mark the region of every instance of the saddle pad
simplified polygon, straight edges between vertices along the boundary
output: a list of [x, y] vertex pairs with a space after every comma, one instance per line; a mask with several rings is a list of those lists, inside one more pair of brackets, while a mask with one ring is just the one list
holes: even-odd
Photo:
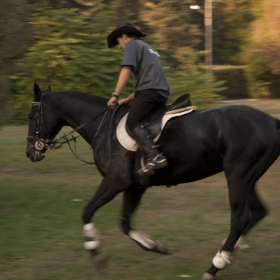
[[[126, 128], [126, 122], [128, 114], [127, 112], [120, 121], [117, 127], [116, 133], [118, 141], [124, 148], [130, 151], [137, 151], [138, 147], [138, 145], [136, 141], [127, 133]], [[162, 131], [164, 127], [168, 121], [172, 118], [181, 116], [190, 113], [195, 110], [196, 110], [196, 107], [192, 107], [190, 110], [177, 113], [164, 115], [162, 121], [161, 125], [161, 129]], [[161, 134], [161, 133], [155, 137], [154, 142], [156, 142], [159, 138]]]

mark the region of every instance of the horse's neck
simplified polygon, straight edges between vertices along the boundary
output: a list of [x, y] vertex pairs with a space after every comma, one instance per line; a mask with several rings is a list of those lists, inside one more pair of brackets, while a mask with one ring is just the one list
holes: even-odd
[[106, 110], [107, 107], [106, 104], [102, 105], [96, 105], [93, 99], [92, 103], [85, 100], [68, 100], [70, 99], [67, 95], [63, 95], [58, 98], [60, 102], [54, 102], [52, 105], [53, 112], [57, 112], [57, 118], [63, 122], [63, 126], [70, 126], [73, 130], [77, 129], [77, 133], [78, 133], [91, 145], [94, 135], [98, 129], [98, 125], [102, 116], [102, 111]]

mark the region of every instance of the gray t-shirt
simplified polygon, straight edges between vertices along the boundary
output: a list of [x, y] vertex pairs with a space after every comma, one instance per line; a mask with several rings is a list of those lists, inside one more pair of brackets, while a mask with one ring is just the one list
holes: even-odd
[[134, 93], [136, 97], [140, 90], [145, 90], [150, 89], [157, 90], [159, 93], [167, 98], [169, 94], [169, 87], [164, 73], [159, 54], [153, 48], [143, 41], [139, 39], [134, 39], [126, 44], [124, 51], [123, 60], [120, 67], [128, 67], [132, 70], [133, 76], [134, 89]]

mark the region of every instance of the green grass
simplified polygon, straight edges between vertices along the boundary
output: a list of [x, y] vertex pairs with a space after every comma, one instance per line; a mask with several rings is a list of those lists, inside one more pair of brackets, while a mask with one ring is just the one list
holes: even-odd
[[[95, 214], [94, 221], [101, 235], [102, 249], [110, 258], [104, 267], [96, 267], [83, 247], [81, 214], [84, 206], [98, 187], [101, 177], [93, 166], [83, 164], [74, 157], [66, 146], [56, 151], [48, 151], [44, 160], [38, 163], [32, 163], [25, 155], [27, 127], [5, 127], [0, 130], [0, 279], [26, 280], [75, 279], [83, 280], [130, 279], [142, 280], [159, 279], [163, 280], [184, 279], [181, 275], [190, 275], [192, 279], [199, 279], [211, 264], [213, 257], [220, 248], [220, 243], [228, 234], [230, 217], [227, 194], [226, 182], [223, 173], [200, 181], [169, 188], [157, 187], [149, 189], [145, 195], [139, 210], [136, 214], [134, 224], [137, 229], [145, 231], [156, 240], [164, 241], [173, 249], [173, 255], [165, 256], [143, 251], [119, 230], [118, 219], [122, 203], [122, 195], [118, 196]], [[235, 262], [217, 274], [219, 280], [249, 280], [280, 280], [280, 218], [280, 163], [278, 159], [259, 182], [258, 189], [270, 212], [269, 216], [258, 225], [248, 238], [249, 249], [234, 252]], [[280, 102], [254, 102], [253, 106], [269, 112], [276, 116], [280, 116]], [[85, 141], [78, 139], [78, 153], [85, 160], [92, 161], [91, 151]]]

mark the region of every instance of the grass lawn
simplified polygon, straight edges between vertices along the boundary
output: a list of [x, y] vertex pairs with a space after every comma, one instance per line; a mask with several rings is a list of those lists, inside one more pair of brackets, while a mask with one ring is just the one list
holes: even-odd
[[[38, 163], [32, 163], [25, 155], [27, 126], [9, 127], [0, 129], [0, 279], [29, 280], [69, 279], [89, 280], [125, 279], [142, 280], [159, 279], [163, 280], [184, 279], [187, 275], [196, 280], [210, 267], [213, 257], [221, 246], [221, 242], [228, 234], [230, 217], [225, 177], [223, 173], [203, 180], [170, 188], [156, 187], [149, 189], [145, 195], [140, 208], [135, 217], [134, 225], [137, 229], [145, 231], [155, 239], [165, 241], [173, 251], [173, 255], [167, 256], [144, 252], [119, 230], [118, 220], [122, 202], [121, 194], [97, 212], [94, 221], [101, 235], [102, 249], [110, 258], [105, 266], [97, 267], [93, 264], [89, 255], [83, 248], [83, 244], [81, 214], [84, 206], [98, 187], [101, 177], [94, 166], [84, 164], [76, 159], [66, 146], [56, 151], [48, 151], [44, 160]], [[258, 190], [270, 211], [269, 215], [259, 224], [246, 240], [250, 248], [234, 252], [234, 263], [217, 274], [219, 280], [280, 280], [280, 274], [280, 162], [279, 158], [258, 183]], [[280, 118], [280, 101], [265, 101], [240, 102], [260, 109]], [[88, 161], [92, 160], [91, 152], [87, 144], [79, 137], [78, 144], [78, 155]]]

